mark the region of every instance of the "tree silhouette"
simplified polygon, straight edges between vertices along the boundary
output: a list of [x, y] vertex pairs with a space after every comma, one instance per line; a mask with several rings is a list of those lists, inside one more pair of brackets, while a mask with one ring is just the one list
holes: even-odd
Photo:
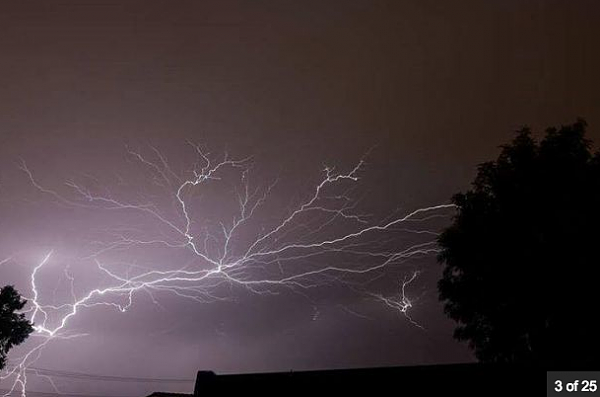
[[13, 287], [9, 285], [0, 289], [0, 369], [4, 368], [8, 351], [14, 346], [18, 345], [24, 341], [33, 330], [33, 326], [23, 313], [18, 312], [23, 308], [26, 302]]
[[548, 365], [586, 365], [597, 363], [600, 350], [600, 324], [597, 320], [599, 291], [600, 168], [600, 153], [592, 154], [590, 141], [585, 138], [586, 121], [579, 120], [571, 125], [547, 129], [545, 137], [539, 142], [533, 139], [528, 128], [522, 129], [511, 143], [504, 146], [497, 160], [481, 164], [470, 191], [453, 196], [458, 211], [452, 223], [440, 236], [441, 252], [438, 259], [444, 264], [443, 276], [438, 285], [440, 300], [444, 302], [446, 314], [458, 323], [454, 335], [456, 339], [467, 342], [481, 362], [506, 362]]

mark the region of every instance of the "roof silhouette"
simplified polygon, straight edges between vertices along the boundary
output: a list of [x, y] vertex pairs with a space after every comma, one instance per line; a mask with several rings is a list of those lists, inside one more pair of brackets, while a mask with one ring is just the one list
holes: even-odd
[[393, 367], [278, 372], [268, 373], [233, 374], [218, 375], [211, 371], [199, 371], [197, 377], [193, 394], [155, 393], [151, 397], [170, 396], [204, 396], [221, 395], [235, 390], [253, 394], [258, 393], [311, 393], [322, 391], [335, 390], [336, 394], [361, 392], [372, 393], [388, 393], [392, 391], [402, 396], [421, 395], [429, 395], [433, 393], [444, 393], [444, 395], [492, 395], [518, 392], [523, 393], [533, 389], [534, 383], [536, 389], [543, 391], [546, 374], [546, 369], [524, 366], [473, 363]]

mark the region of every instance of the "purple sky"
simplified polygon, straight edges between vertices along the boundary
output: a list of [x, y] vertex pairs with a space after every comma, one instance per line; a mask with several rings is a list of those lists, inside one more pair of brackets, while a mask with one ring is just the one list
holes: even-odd
[[[416, 209], [446, 203], [455, 192], [466, 189], [479, 163], [492, 158], [518, 127], [527, 124], [536, 129], [587, 118], [591, 138], [599, 142], [600, 104], [600, 28], [597, 23], [600, 3], [592, 1], [388, 1], [262, 1], [258, 2], [198, 1], [6, 2], [0, 6], [0, 259], [0, 284], [14, 284], [26, 297], [33, 297], [29, 278], [33, 269], [51, 249], [54, 253], [37, 277], [43, 304], [72, 303], [69, 276], [77, 299], [114, 281], [96, 267], [95, 258], [124, 277], [146, 269], [169, 270], [202, 265], [188, 249], [171, 249], [150, 244], [108, 251], [89, 257], [120, 236], [179, 241], [166, 224], [137, 209], [102, 209], [106, 205], [87, 202], [64, 182], [74, 182], [92, 194], [130, 203], [152, 203], [160, 214], [181, 227], [186, 224], [174, 194], [180, 178], [193, 178], [194, 164], [203, 165], [187, 140], [201, 145], [217, 161], [226, 151], [234, 159], [254, 156], [247, 176], [250, 188], [265, 188], [278, 179], [266, 203], [230, 244], [234, 256], [309, 198], [323, 177], [324, 166], [335, 166], [337, 172], [348, 173], [371, 148], [356, 184], [346, 181], [326, 191], [318, 203], [336, 208], [335, 196], [346, 195], [357, 204], [352, 213], [369, 214], [370, 225], [396, 219]], [[231, 282], [209, 287], [219, 300], [202, 304], [166, 291], [138, 292], [126, 314], [107, 306], [84, 308], [69, 321], [68, 332], [88, 335], [49, 343], [35, 363], [36, 368], [144, 378], [193, 378], [200, 368], [226, 373], [459, 362], [473, 359], [469, 350], [451, 339], [453, 324], [444, 317], [435, 290], [440, 268], [433, 254], [417, 256], [361, 278], [309, 277], [310, 290], [278, 286], [253, 291]], [[221, 220], [230, 223], [237, 208], [231, 192], [241, 183], [239, 170], [225, 169], [214, 184], [184, 194], [192, 212], [191, 235], [217, 234]], [[57, 388], [68, 392], [115, 395], [140, 395], [155, 390], [191, 391], [193, 384], [103, 382], [55, 377]], [[318, 230], [324, 219], [311, 215], [294, 220], [282, 240], [269, 242], [271, 248], [295, 241], [310, 243], [340, 236], [362, 227], [345, 218]], [[367, 238], [369, 252], [397, 252], [433, 237], [395, 229]], [[347, 253], [332, 252], [290, 262], [294, 273], [331, 266], [357, 268], [371, 264]], [[406, 289], [414, 304], [409, 313], [422, 329], [368, 293], [395, 296], [399, 280], [417, 270], [421, 273]], [[255, 264], [235, 275], [245, 280], [277, 278], [273, 266]], [[165, 178], [130, 152], [138, 153], [166, 172], [153, 147], [158, 149], [174, 172]], [[447, 223], [447, 216], [402, 226], [434, 232]], [[35, 188], [19, 164], [23, 159], [37, 182], [70, 202]], [[30, 390], [52, 391], [49, 381], [31, 375]], [[41, 339], [33, 339], [9, 356], [12, 363]], [[207, 247], [208, 256], [218, 257], [219, 241]], [[13, 386], [10, 378], [0, 381], [0, 390]]]

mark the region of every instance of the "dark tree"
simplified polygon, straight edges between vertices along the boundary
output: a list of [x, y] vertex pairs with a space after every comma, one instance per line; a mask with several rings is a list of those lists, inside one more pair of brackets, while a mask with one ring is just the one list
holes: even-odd
[[445, 312], [458, 323], [454, 336], [459, 340], [467, 341], [480, 361], [586, 366], [592, 363], [597, 364], [600, 351], [600, 323], [598, 319], [600, 296], [600, 251], [600, 153], [592, 154], [590, 141], [585, 138], [586, 122], [580, 120], [572, 125], [548, 129], [540, 143], [533, 139], [527, 127], [520, 131], [512, 143], [504, 146], [498, 159], [481, 165], [470, 190], [452, 197], [458, 211], [452, 223], [438, 239], [442, 250], [438, 260], [444, 264], [443, 278], [438, 283], [440, 298], [445, 304]]
[[4, 368], [8, 351], [14, 346], [18, 345], [24, 341], [33, 330], [33, 326], [23, 313], [18, 312], [23, 308], [26, 302], [12, 286], [6, 286], [0, 289], [0, 369]]

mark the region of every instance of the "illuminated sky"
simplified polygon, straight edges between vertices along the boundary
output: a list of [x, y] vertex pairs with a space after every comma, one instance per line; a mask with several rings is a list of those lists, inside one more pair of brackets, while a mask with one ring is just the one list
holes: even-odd
[[[75, 2], [4, 2], [0, 7], [0, 257], [0, 279], [32, 298], [29, 276], [49, 251], [54, 252], [38, 277], [44, 302], [69, 302], [71, 292], [67, 275], [75, 275], [74, 290], [78, 297], [109, 282], [89, 256], [129, 229], [137, 229], [136, 237], [171, 239], [163, 224], [136, 211], [83, 208], [69, 181], [96, 194], [130, 203], [153, 203], [170, 219], [182, 221], [179, 203], [167, 192], [202, 161], [188, 141], [199, 144], [218, 162], [226, 151], [234, 160], [252, 156], [253, 167], [248, 174], [250, 186], [264, 189], [278, 180], [258, 218], [232, 245], [240, 253], [264, 227], [274, 226], [313, 193], [327, 165], [347, 175], [368, 151], [358, 184], [342, 185], [328, 193], [348, 195], [372, 225], [399, 218], [417, 209], [447, 203], [452, 194], [468, 187], [478, 163], [492, 158], [517, 127], [527, 124], [537, 129], [586, 117], [593, 139], [599, 142], [600, 104], [600, 28], [596, 22], [600, 3], [593, 1], [465, 1], [449, 3], [435, 1], [260, 2], [198, 1], [119, 1], [80, 5]], [[459, 362], [473, 359], [467, 348], [451, 340], [452, 323], [444, 318], [434, 286], [440, 270], [431, 253], [351, 283], [311, 278], [319, 286], [301, 294], [284, 286], [266, 295], [238, 288], [216, 291], [228, 300], [202, 303], [166, 293], [138, 294], [126, 314], [107, 307], [84, 308], [69, 325], [71, 331], [88, 335], [51, 343], [35, 364], [37, 368], [145, 378], [193, 378], [199, 368], [224, 373]], [[103, 253], [98, 259], [115, 271], [144, 268], [167, 270], [190, 265], [190, 252], [145, 246]], [[232, 219], [231, 185], [225, 183], [186, 196], [193, 204], [194, 234]], [[60, 390], [91, 394], [132, 395], [157, 390], [191, 390], [192, 385], [109, 382], [55, 378]], [[420, 272], [405, 292], [415, 300], [409, 314], [423, 329], [366, 292], [393, 296], [399, 292], [398, 279]], [[426, 235], [394, 231], [370, 239], [371, 249], [400, 251], [428, 239]], [[298, 265], [301, 269], [366, 265], [352, 257], [329, 254]], [[343, 221], [304, 241], [308, 243], [346, 234], [350, 227]], [[161, 165], [157, 148], [175, 174], [163, 179], [135, 154]], [[20, 161], [24, 161], [38, 183], [77, 203], [73, 205], [33, 186]], [[405, 226], [435, 232], [448, 218], [437, 218]], [[31, 378], [31, 390], [52, 390], [47, 380]], [[272, 269], [251, 269], [252, 277], [273, 277]], [[223, 181], [241, 181], [234, 170], [224, 170]], [[310, 218], [293, 221], [303, 226]], [[0, 388], [11, 388], [7, 379]]]

